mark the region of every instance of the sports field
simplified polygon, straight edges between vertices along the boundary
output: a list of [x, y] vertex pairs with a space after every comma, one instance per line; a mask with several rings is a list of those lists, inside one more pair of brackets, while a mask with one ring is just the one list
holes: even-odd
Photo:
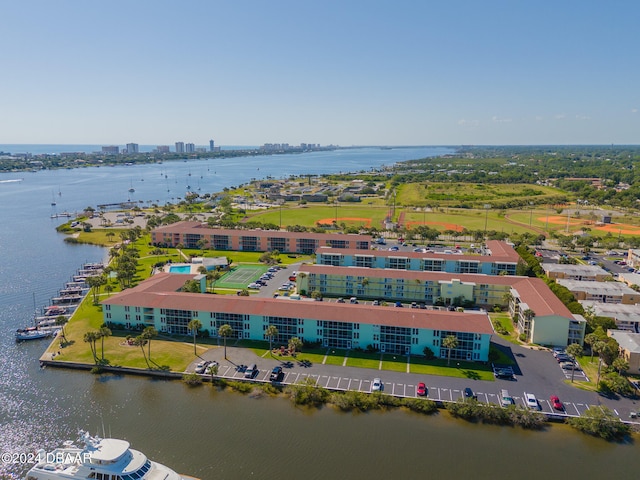
[[222, 276], [216, 283], [216, 287], [239, 289], [243, 289], [247, 287], [247, 285], [258, 279], [262, 274], [268, 270], [268, 266], [244, 265], [238, 265], [229, 272]]

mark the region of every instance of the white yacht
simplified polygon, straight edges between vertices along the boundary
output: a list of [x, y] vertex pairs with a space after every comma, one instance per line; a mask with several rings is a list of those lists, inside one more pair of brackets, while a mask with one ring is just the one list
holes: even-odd
[[90, 436], [87, 432], [81, 431], [79, 440], [84, 446], [77, 446], [71, 441], [64, 442], [63, 446], [50, 452], [39, 450], [35, 458], [36, 464], [27, 474], [24, 480], [55, 480], [66, 479], [71, 480], [84, 479], [107, 480], [198, 480], [191, 477], [180, 475], [164, 465], [151, 461], [141, 452], [131, 449], [129, 442], [123, 440]]

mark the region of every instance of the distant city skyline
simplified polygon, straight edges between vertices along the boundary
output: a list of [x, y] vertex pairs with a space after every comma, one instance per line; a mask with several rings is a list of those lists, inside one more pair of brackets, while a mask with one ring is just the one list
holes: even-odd
[[638, 82], [636, 19], [640, 17], [640, 2], [623, 2], [614, 6], [598, 2], [557, 1], [515, 2], [505, 0], [434, 2], [364, 0], [312, 2], [247, 0], [239, 3], [218, 0], [85, 2], [26, 0], [4, 4], [0, 42], [16, 47], [3, 49], [3, 88], [0, 92], [0, 144], [75, 144], [116, 145], [132, 141], [142, 145], [172, 145], [183, 140], [206, 148], [213, 131], [218, 145], [262, 145], [266, 143], [361, 145], [455, 145], [640, 144], [640, 92]]

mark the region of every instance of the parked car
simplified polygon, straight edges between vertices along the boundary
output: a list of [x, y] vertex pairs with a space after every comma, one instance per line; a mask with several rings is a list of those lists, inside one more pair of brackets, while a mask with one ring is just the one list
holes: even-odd
[[389, 251], [399, 251], [399, 247], [397, 246], [393, 246], [389, 248]]
[[509, 390], [504, 389], [502, 390], [501, 391], [500, 398], [500, 402], [503, 407], [506, 407], [514, 404], [515, 403], [513, 399], [510, 395], [508, 391]]
[[540, 410], [540, 406], [534, 394], [525, 392], [525, 400], [527, 407], [533, 410]]
[[418, 306], [417, 301], [416, 303], [415, 301], [411, 303], [410, 308], [418, 308]]
[[403, 306], [403, 305], [400, 301], [396, 301], [398, 302], [395, 302], [395, 307], [402, 308]]
[[417, 386], [416, 391], [417, 396], [426, 396], [427, 394], [427, 390], [426, 386], [424, 382], [420, 382]]
[[283, 371], [281, 366], [277, 366], [272, 369], [272, 371], [270, 375], [270, 380], [273, 381], [280, 381], [284, 375]]
[[345, 303], [344, 299], [343, 298], [339, 298], [335, 301], [338, 303]]
[[353, 304], [358, 304], [358, 302], [357, 297], [351, 297], [350, 299], [350, 303]]
[[557, 395], [554, 395], [550, 396], [550, 401], [554, 409], [562, 411], [564, 410], [564, 406]]
[[211, 363], [210, 361], [202, 361], [197, 364], [195, 368], [195, 373], [199, 373], [200, 374], [205, 373], [207, 368]]
[[566, 354], [560, 354], [556, 356], [556, 359], [558, 363], [571, 362], [574, 360], [568, 355]]
[[251, 366], [246, 369], [244, 373], [244, 377], [247, 378], [253, 379], [258, 373], [257, 365], [256, 364], [252, 364]]
[[371, 391], [381, 391], [383, 388], [382, 383], [380, 378], [375, 378], [372, 383], [371, 387]]
[[262, 285], [259, 284], [255, 282], [251, 282], [247, 287], [249, 289], [260, 289]]
[[565, 363], [561, 363], [560, 365], [563, 370], [571, 370], [580, 371], [581, 369], [579, 366], [572, 362], [563, 362]]
[[473, 391], [470, 387], [466, 387], [463, 392], [465, 398], [470, 398], [476, 400], [477, 400], [477, 395], [475, 395]]
[[378, 300], [374, 300], [372, 304], [372, 305], [377, 306], [379, 306], [380, 305], [380, 301]]

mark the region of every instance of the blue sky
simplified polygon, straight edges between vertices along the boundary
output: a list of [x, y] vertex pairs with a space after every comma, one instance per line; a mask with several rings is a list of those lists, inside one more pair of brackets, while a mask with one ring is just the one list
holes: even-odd
[[640, 66], [638, 62], [640, 2], [476, 0], [427, 1], [327, 0], [320, 1], [210, 0], [124, 0], [96, 1], [6, 0], [0, 4], [0, 80], [0, 143], [173, 144], [176, 140], [205, 145], [211, 137], [220, 145], [258, 145], [269, 142], [337, 144], [342, 145], [579, 144], [640, 143]]

